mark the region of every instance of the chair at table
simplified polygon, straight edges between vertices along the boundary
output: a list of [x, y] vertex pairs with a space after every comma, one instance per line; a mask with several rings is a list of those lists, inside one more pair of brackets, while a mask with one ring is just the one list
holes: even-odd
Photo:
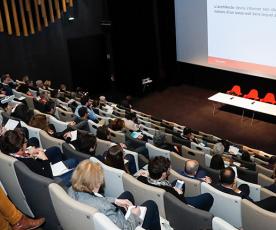
[[255, 89], [251, 89], [249, 93], [244, 95], [244, 98], [253, 99], [255, 100], [259, 100], [258, 92], [259, 91]]
[[267, 93], [264, 98], [260, 99], [261, 102], [271, 103], [272, 104], [276, 104], [275, 97], [276, 96], [272, 93]]
[[238, 85], [234, 85], [231, 90], [229, 90], [228, 89], [227, 94], [234, 94], [238, 96], [241, 96], [242, 95], [240, 86]]

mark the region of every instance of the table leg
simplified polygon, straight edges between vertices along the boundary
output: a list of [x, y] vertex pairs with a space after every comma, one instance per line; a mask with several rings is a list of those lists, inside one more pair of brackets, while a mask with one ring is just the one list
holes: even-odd
[[255, 114], [254, 111], [252, 116], [251, 123], [251, 127], [253, 125], [254, 117]]
[[242, 111], [241, 122], [243, 122], [244, 112], [244, 108]]
[[212, 102], [213, 106], [213, 117], [215, 114], [216, 107], [214, 102]]

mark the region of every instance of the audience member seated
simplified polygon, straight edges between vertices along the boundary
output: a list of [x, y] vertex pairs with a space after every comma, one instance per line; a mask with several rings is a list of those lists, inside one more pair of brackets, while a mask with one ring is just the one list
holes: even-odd
[[[136, 173], [137, 171], [134, 157], [132, 156], [134, 155], [126, 154], [128, 155], [124, 156], [124, 151], [121, 145], [117, 144], [109, 148], [107, 152], [104, 153], [104, 158], [103, 160], [106, 165], [119, 169], [123, 170], [128, 173], [132, 175]], [[125, 164], [125, 160], [127, 161]]]
[[217, 170], [221, 170], [225, 168], [225, 165], [222, 157], [221, 154], [215, 154], [212, 158], [210, 164], [210, 168], [213, 169]]
[[6, 96], [14, 95], [13, 94], [13, 93], [12, 89], [11, 84], [13, 81], [10, 75], [8, 74], [4, 74], [3, 76], [2, 74], [1, 81], [2, 87], [2, 91], [4, 91]]
[[87, 107], [86, 107], [82, 106], [84, 107], [79, 108], [78, 112], [79, 116], [75, 116], [74, 120], [75, 124], [74, 123], [72, 127], [74, 127], [76, 129], [87, 131], [89, 132], [90, 131], [88, 123], [88, 111]]
[[122, 118], [124, 122], [125, 126], [125, 128], [126, 128], [131, 131], [135, 131], [139, 130], [139, 125], [137, 124], [137, 120], [136, 113], [132, 112], [131, 113], [127, 113], [125, 114], [125, 118]]
[[276, 156], [272, 156], [268, 161], [268, 164], [262, 164], [262, 166], [270, 170], [274, 170], [276, 167]]
[[43, 81], [41, 80], [37, 80], [36, 83], [36, 88], [35, 86], [37, 92], [38, 90], [39, 92], [39, 88], [42, 88], [43, 90]]
[[235, 161], [239, 162], [241, 164], [240, 167], [241, 167], [251, 170], [255, 171], [256, 169], [256, 165], [252, 162], [250, 158], [250, 154], [246, 151], [242, 151], [242, 155], [240, 157], [236, 156], [232, 156], [232, 159]]
[[210, 177], [208, 177], [206, 172], [202, 169], [201, 170], [198, 161], [194, 160], [189, 160], [185, 162], [184, 170], [181, 170], [180, 173], [181, 175], [192, 179], [196, 179], [202, 181], [203, 181], [210, 184], [212, 181]]
[[214, 186], [217, 189], [228, 194], [238, 196], [242, 198], [242, 199], [246, 199], [254, 203], [260, 207], [269, 211], [274, 212], [276, 211], [276, 197], [269, 197], [260, 201], [256, 202], [255, 202], [249, 197], [250, 189], [249, 191], [249, 186], [247, 184], [243, 184], [238, 187], [237, 186], [235, 178], [235, 173], [232, 167], [228, 167], [220, 171], [220, 183]]
[[42, 104], [46, 104], [49, 100], [49, 96], [47, 92], [43, 91], [39, 93], [39, 97], [38, 97], [35, 99], [39, 101], [38, 102]]
[[98, 121], [98, 120], [95, 114], [91, 108], [90, 107], [92, 103], [92, 102], [87, 95], [84, 95], [81, 99], [80, 101], [81, 105], [78, 105], [75, 110], [75, 115], [78, 116], [79, 116], [78, 111], [81, 107], [86, 107], [88, 111], [88, 118], [93, 121], [97, 123]]
[[153, 144], [157, 147], [163, 149], [180, 154], [181, 154], [181, 145], [177, 144], [171, 145], [173, 144], [166, 143], [165, 136], [165, 134], [161, 132], [155, 132], [155, 135], [153, 137]]
[[213, 150], [214, 154], [219, 154], [220, 155], [224, 154], [225, 147], [224, 146], [221, 142], [216, 143], [213, 147]]
[[30, 110], [27, 105], [23, 104], [20, 104], [16, 106], [14, 110], [11, 114], [11, 117], [13, 117], [17, 119], [21, 120], [27, 124], [29, 124], [29, 123], [32, 118], [34, 114], [33, 110]]
[[120, 132], [124, 132], [125, 130], [125, 124], [123, 120], [119, 118], [117, 118], [115, 119], [110, 121], [109, 126], [110, 129], [114, 131]]
[[3, 230], [23, 230], [36, 229], [42, 225], [45, 221], [45, 218], [33, 219], [29, 218], [19, 211], [14, 205], [8, 198], [0, 186], [0, 229]]
[[[62, 161], [68, 169], [74, 168], [79, 163], [74, 159], [68, 159], [63, 161], [64, 157], [58, 147], [52, 147], [48, 148], [44, 153], [44, 149], [32, 147], [27, 149], [27, 140], [22, 132], [16, 129], [14, 130], [10, 130], [5, 132], [4, 136], [1, 137], [0, 146], [1, 151], [5, 154], [9, 155], [16, 158], [24, 163], [34, 172], [40, 175], [50, 178], [54, 178], [52, 172], [51, 168], [51, 164], [54, 164]], [[70, 180], [72, 172], [72, 170], [57, 177], [61, 179], [67, 187], [70, 185]]]
[[168, 181], [168, 177], [170, 173], [170, 160], [164, 157], [160, 156], [156, 157], [149, 162], [148, 167], [149, 176], [147, 177], [143, 176], [139, 176], [137, 179], [146, 184], [161, 188], [165, 190], [173, 195], [183, 202], [197, 208], [204, 210], [209, 211], [212, 206], [213, 202], [213, 198], [211, 194], [207, 193], [203, 194], [193, 197], [185, 197], [184, 194], [186, 192], [181, 189], [177, 188]]
[[65, 84], [60, 84], [59, 90], [62, 92], [66, 92], [67, 90], [67, 88]]
[[48, 90], [52, 90], [51, 87], [51, 81], [49, 80], [45, 80], [43, 84], [43, 89]]
[[33, 127], [38, 128], [45, 131], [46, 132], [51, 136], [56, 136], [56, 131], [54, 126], [49, 124], [47, 120], [47, 119], [46, 115], [42, 114], [35, 114], [32, 118], [29, 123], [29, 125]]
[[[127, 209], [131, 206], [135, 205], [133, 195], [129, 192], [125, 192], [121, 194], [118, 198], [109, 197], [105, 197], [99, 193], [101, 187], [104, 183], [104, 178], [103, 171], [100, 165], [89, 160], [83, 160], [78, 166], [75, 170], [72, 177], [72, 187], [69, 188], [68, 193], [72, 198], [82, 203], [86, 204], [95, 208], [100, 212], [107, 216], [118, 228], [128, 230], [133, 230], [140, 225], [142, 221], [139, 217], [141, 210], [137, 206], [131, 210], [131, 213], [128, 219], [126, 221], [125, 214]], [[160, 222], [158, 208], [156, 204], [152, 201], [147, 201], [140, 205], [145, 206], [147, 209], [145, 217], [142, 225], [143, 229], [160, 230]]]
[[[77, 140], [71, 142], [71, 143], [75, 148], [77, 150], [80, 152], [90, 155], [95, 157], [95, 151], [97, 144], [97, 139], [94, 135], [90, 133], [86, 133], [78, 132], [77, 135]], [[65, 139], [70, 138], [69, 142], [71, 140], [70, 133], [70, 132], [65, 134]]]

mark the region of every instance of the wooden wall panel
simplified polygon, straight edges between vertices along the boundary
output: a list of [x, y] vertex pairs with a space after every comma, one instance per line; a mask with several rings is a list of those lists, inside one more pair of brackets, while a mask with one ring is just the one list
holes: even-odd
[[16, 36], [20, 36], [20, 29], [18, 19], [17, 11], [16, 7], [15, 0], [11, 0], [11, 3], [13, 18], [15, 28], [15, 32]]
[[[13, 33], [13, 28], [15, 36], [19, 36], [22, 34], [27, 37], [29, 34], [35, 34], [36, 31], [41, 31], [43, 27], [48, 27], [49, 22], [53, 23], [57, 20], [61, 18], [62, 14], [67, 12], [74, 4], [74, 0], [0, 0], [0, 3], [3, 2], [3, 8], [0, 8], [0, 32], [6, 32], [10, 35], [14, 34]], [[42, 24], [41, 20], [43, 21], [43, 26]]]

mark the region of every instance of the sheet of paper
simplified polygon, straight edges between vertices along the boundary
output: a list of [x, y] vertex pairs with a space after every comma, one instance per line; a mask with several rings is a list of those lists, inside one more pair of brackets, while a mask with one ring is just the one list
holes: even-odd
[[73, 169], [68, 169], [62, 161], [59, 162], [55, 164], [52, 164], [51, 167], [52, 172], [53, 176], [58, 176], [63, 175], [63, 174], [68, 172], [72, 170]]
[[126, 221], [129, 217], [131, 213], [131, 209], [136, 208], [134, 207], [139, 207], [141, 212], [139, 218], [142, 220], [144, 220], [147, 209], [145, 206], [130, 206], [128, 209], [126, 215], [125, 213], [125, 217]]
[[230, 146], [229, 148], [229, 152], [235, 155], [238, 155], [239, 153], [239, 149], [238, 148], [234, 146]]
[[4, 126], [6, 130], [14, 130], [19, 123], [20, 122], [12, 119], [9, 119], [5, 126]]
[[70, 132], [71, 136], [71, 141], [75, 141], [77, 138], [77, 130], [73, 131]]

